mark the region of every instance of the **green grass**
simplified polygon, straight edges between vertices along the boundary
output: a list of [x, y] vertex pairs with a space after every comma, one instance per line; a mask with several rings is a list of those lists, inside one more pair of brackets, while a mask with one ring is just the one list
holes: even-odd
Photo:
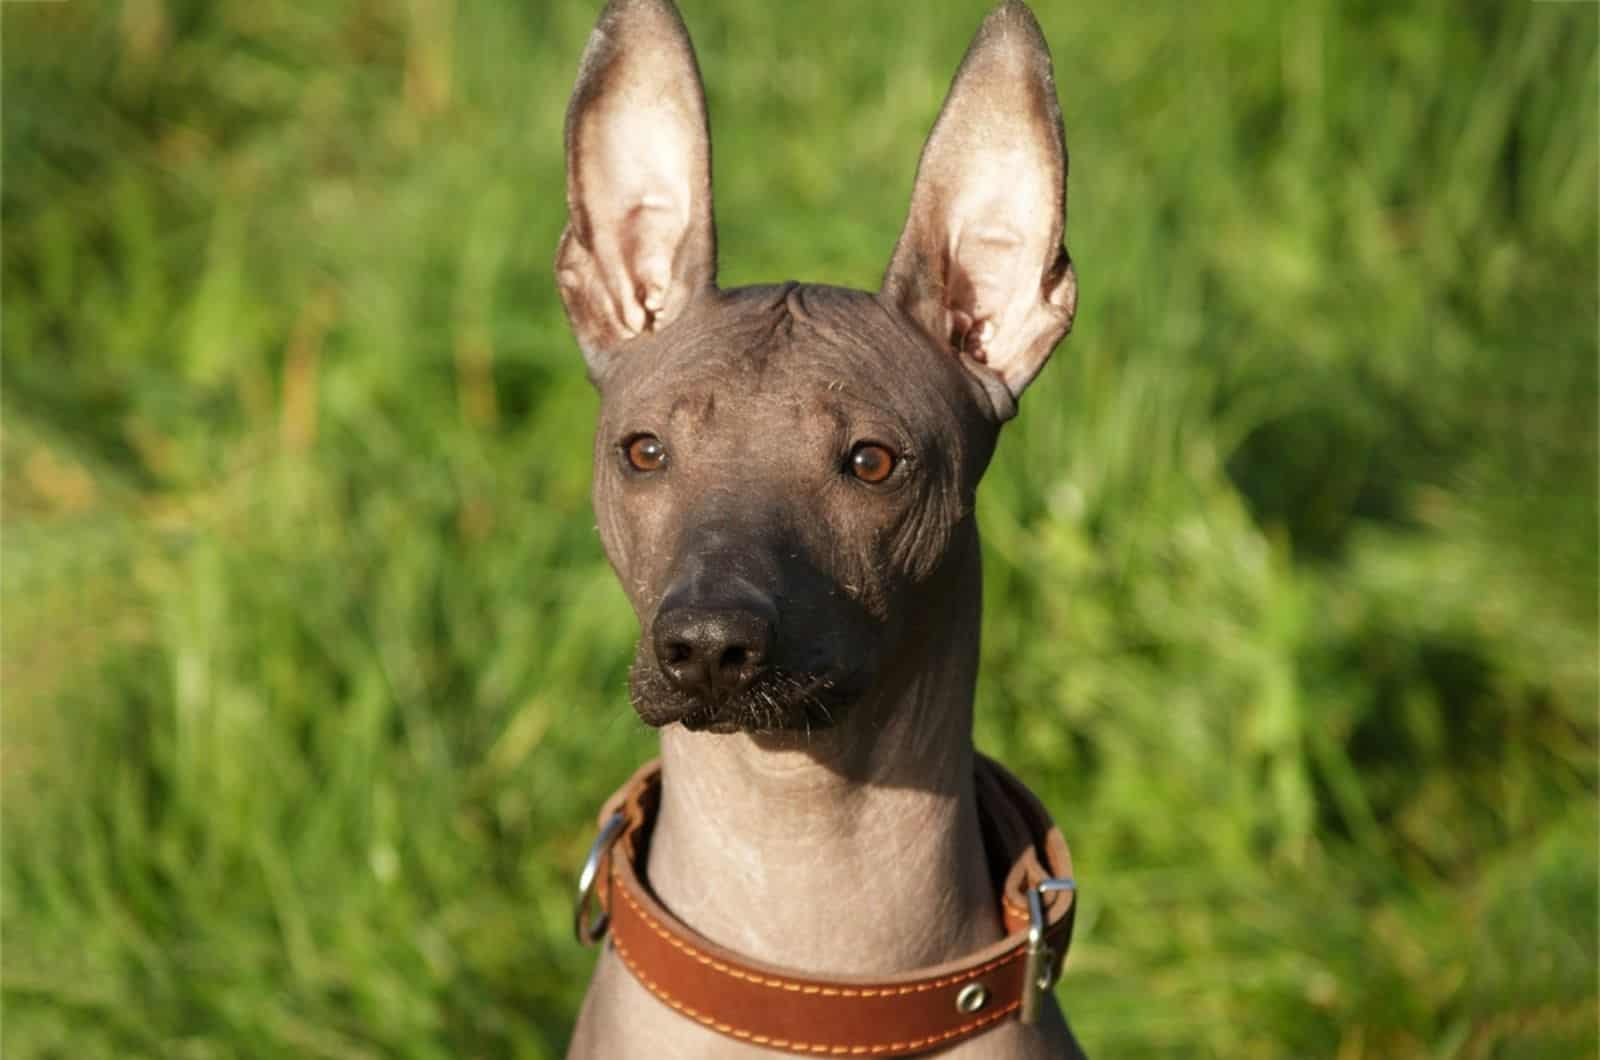
[[[586, 496], [593, 397], [554, 295], [549, 263], [563, 218], [560, 131], [567, 91], [597, 3], [71, 1], [4, 5], [3, 1047], [7, 1058], [558, 1057], [594, 956], [569, 941], [569, 892], [597, 804], [653, 747], [623, 695], [634, 624], [598, 550]], [[1597, 1008], [1596, 611], [1597, 7], [1579, 3], [1291, 3], [1083, 5], [1040, 1], [1037, 11], [1054, 48], [1072, 158], [1069, 241], [1083, 278], [1080, 323], [1008, 429], [981, 499], [988, 582], [978, 738], [1046, 796], [1071, 840], [1085, 890], [1077, 942], [1058, 996], [1095, 1057], [1592, 1058]], [[798, 277], [873, 286], [902, 222], [917, 150], [984, 4], [683, 2], [709, 81], [725, 284]]]

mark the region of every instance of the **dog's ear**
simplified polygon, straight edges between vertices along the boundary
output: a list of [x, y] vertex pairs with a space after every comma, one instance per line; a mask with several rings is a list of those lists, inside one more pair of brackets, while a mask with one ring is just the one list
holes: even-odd
[[909, 215], [885, 277], [882, 293], [949, 349], [983, 382], [1002, 421], [1015, 413], [1015, 401], [1071, 326], [1077, 300], [1076, 277], [1062, 240], [1065, 217], [1066, 152], [1049, 51], [1035, 18], [1021, 0], [1006, 0], [987, 17], [966, 54], [920, 159]]
[[631, 339], [668, 326], [695, 297], [715, 283], [715, 239], [712, 210], [710, 148], [703, 88], [690, 39], [672, 0], [610, 0], [587, 44], [565, 122], [568, 219], [557, 253], [556, 272], [562, 299], [594, 380], [603, 377], [608, 358]]

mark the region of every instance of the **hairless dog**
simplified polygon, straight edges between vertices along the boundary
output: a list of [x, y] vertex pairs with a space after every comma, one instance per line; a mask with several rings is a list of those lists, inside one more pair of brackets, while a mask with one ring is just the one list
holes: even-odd
[[581, 905], [579, 933], [592, 941], [611, 927], [570, 1047], [574, 1058], [694, 1058], [772, 1055], [1070, 1057], [1080, 1054], [1050, 990], [1069, 939], [1075, 894], [1065, 844], [1023, 785], [973, 749], [972, 720], [980, 625], [980, 553], [973, 498], [1003, 425], [1074, 319], [1077, 280], [1064, 244], [1066, 156], [1050, 56], [1033, 14], [1018, 0], [999, 5], [979, 28], [921, 156], [906, 224], [876, 293], [795, 282], [724, 290], [717, 286], [708, 124], [702, 84], [688, 33], [671, 0], [612, 0], [585, 49], [566, 124], [568, 222], [556, 260], [560, 295], [602, 401], [594, 450], [593, 500], [602, 543], [642, 626], [630, 690], [639, 717], [660, 730], [661, 756], [612, 800], [584, 882], [605, 912]]

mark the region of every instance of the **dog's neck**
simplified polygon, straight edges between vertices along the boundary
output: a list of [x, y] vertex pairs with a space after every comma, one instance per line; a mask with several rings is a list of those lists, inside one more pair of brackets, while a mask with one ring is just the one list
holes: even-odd
[[880, 677], [877, 693], [854, 705], [839, 725], [818, 733], [785, 738], [690, 733], [675, 725], [662, 733], [664, 791], [648, 867], [652, 886], [665, 905], [695, 930], [745, 956], [795, 970], [826, 974], [885, 974], [948, 961], [1002, 936], [993, 886], [987, 875], [973, 787], [972, 700], [978, 653], [980, 566], [975, 530], [969, 519], [943, 572], [928, 587], [922, 625], [899, 638], [905, 648]]

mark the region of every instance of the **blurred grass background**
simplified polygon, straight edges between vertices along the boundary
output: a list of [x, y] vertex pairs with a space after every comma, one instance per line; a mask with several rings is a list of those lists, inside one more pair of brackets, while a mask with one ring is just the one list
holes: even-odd
[[[71, 0], [4, 4], [3, 1046], [6, 1057], [558, 1057], [593, 957], [569, 941], [569, 892], [599, 800], [653, 749], [623, 694], [633, 623], [600, 555], [586, 496], [593, 397], [554, 295], [549, 262], [563, 218], [560, 119], [597, 2]], [[1592, 3], [1249, 1], [1218, 8], [1143, 0], [1112, 8], [1043, 0], [1036, 7], [1054, 49], [1073, 161], [1069, 236], [1084, 290], [1079, 325], [1009, 427], [981, 499], [988, 581], [978, 740], [1036, 786], [1059, 815], [1082, 870], [1085, 906], [1060, 996], [1091, 1054], [1101, 1057], [1595, 1057], [1597, 1011], [1596, 611], [1597, 9]], [[921, 141], [984, 3], [683, 1], [709, 82], [725, 284], [799, 277], [874, 287], [901, 223]]]

